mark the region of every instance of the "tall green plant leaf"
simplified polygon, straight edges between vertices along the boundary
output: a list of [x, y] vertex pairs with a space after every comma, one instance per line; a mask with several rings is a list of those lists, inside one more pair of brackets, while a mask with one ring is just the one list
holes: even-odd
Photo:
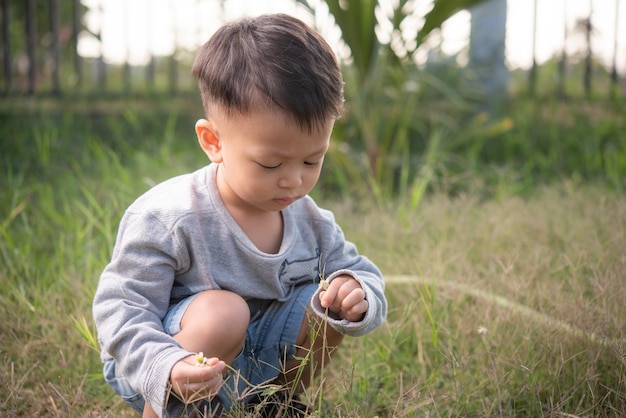
[[[380, 45], [375, 32], [377, 21], [375, 14], [375, 10], [378, 4], [378, 0], [326, 0], [327, 6], [337, 25], [342, 32], [342, 38], [351, 51], [352, 58], [361, 78], [367, 77]], [[310, 9], [308, 10], [314, 11], [314, 7], [306, 0], [299, 0], [297, 1]]]
[[417, 46], [421, 45], [431, 32], [439, 27], [449, 18], [458, 12], [462, 10], [468, 9], [476, 5], [484, 2], [486, 0], [433, 0], [433, 8], [426, 14], [424, 23], [421, 29], [417, 32], [416, 41]]
[[[422, 105], [424, 91], [419, 87], [429, 84], [425, 79], [425, 72], [419, 71], [411, 57], [427, 35], [456, 12], [485, 0], [434, 0], [434, 8], [427, 14], [424, 27], [415, 29], [418, 42], [405, 42], [405, 50], [401, 53], [387, 44], [383, 44], [377, 36], [379, 30], [386, 30], [393, 40], [405, 32], [403, 24], [417, 12], [414, 2], [410, 0], [395, 0], [392, 9], [381, 7], [379, 0], [324, 0], [342, 35], [343, 42], [350, 48], [352, 61], [344, 67], [346, 114], [340, 123], [343, 127], [344, 139], [349, 145], [351, 150], [347, 155], [355, 160], [348, 164], [360, 166], [362, 174], [356, 173], [360, 179], [364, 179], [379, 201], [409, 190], [413, 190], [414, 202], [419, 200], [430, 180], [430, 176], [416, 177], [418, 157], [424, 137], [432, 127], [426, 120], [432, 117], [429, 108], [433, 105], [432, 101], [426, 106]], [[311, 0], [296, 0], [315, 14], [318, 3]], [[427, 85], [441, 96], [447, 96], [445, 89]], [[349, 177], [355, 174], [353, 170], [346, 170], [344, 174]], [[458, 104], [456, 100], [442, 100], [446, 103]]]

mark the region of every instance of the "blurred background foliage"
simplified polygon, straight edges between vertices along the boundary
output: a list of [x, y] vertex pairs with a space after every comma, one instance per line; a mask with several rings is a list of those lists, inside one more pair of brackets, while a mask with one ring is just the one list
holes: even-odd
[[[428, 60], [418, 64], [418, 51], [455, 12], [479, 7], [506, 8], [506, 0], [434, 0], [430, 9], [418, 10], [415, 0], [380, 2], [376, 0], [295, 0], [313, 16], [330, 15], [341, 32], [341, 39], [348, 52], [341, 59], [345, 81], [346, 113], [336, 124], [334, 139], [317, 193], [328, 197], [352, 195], [373, 198], [381, 207], [400, 198], [411, 211], [429, 190], [441, 190], [452, 195], [471, 190], [490, 196], [500, 193], [523, 193], [539, 183], [568, 178], [603, 182], [613, 189], [624, 190], [626, 175], [626, 144], [623, 113], [623, 93], [600, 96], [585, 91], [589, 57], [569, 58], [568, 77], [563, 78], [563, 58], [556, 56], [538, 69], [512, 71], [498, 94], [483, 84], [493, 78], [489, 72], [463, 63], [462, 57], [444, 55], [435, 41], [427, 44]], [[11, 125], [21, 119], [53, 117], [60, 112], [65, 124], [74, 112], [96, 120], [93, 125], [108, 130], [101, 122], [103, 114], [124, 115], [137, 112], [130, 132], [115, 128], [121, 137], [137, 136], [137, 147], [146, 147], [145, 139], [160, 140], [160, 128], [150, 132], [149, 121], [142, 131], [138, 125], [157, 114], [157, 121], [172, 120], [185, 137], [193, 134], [191, 127], [201, 111], [193, 80], [188, 75], [191, 55], [177, 51], [170, 57], [155, 57], [143, 68], [104, 62], [103, 58], [81, 59], [74, 55], [78, 40], [76, 25], [100, 41], [100, 33], [82, 22], [89, 8], [79, 1], [63, 2], [54, 1], [37, 3], [37, 13], [33, 13], [34, 2], [3, 2], [3, 12], [8, 11], [9, 54], [3, 53], [3, 67], [13, 55], [13, 80], [3, 79], [6, 89], [0, 100], [5, 133], [1, 145], [6, 168], [18, 161], [22, 132]], [[615, 90], [611, 70], [591, 56], [593, 83], [597, 91]], [[30, 96], [27, 90], [20, 90], [21, 73], [30, 72], [29, 61], [43, 64], [32, 77], [38, 88]], [[56, 60], [60, 65], [60, 95], [49, 89], [51, 68]], [[29, 54], [23, 28], [33, 32], [37, 40]], [[490, 35], [504, 51], [504, 34], [494, 30]], [[406, 23], [414, 24], [420, 12], [418, 28], [407, 36]], [[504, 66], [504, 53], [494, 58], [493, 67]], [[134, 82], [141, 74], [148, 79], [140, 83]], [[85, 89], [86, 83], [100, 87]], [[28, 15], [36, 16], [29, 24]], [[188, 147], [196, 147], [191, 139]]]
[[[623, 189], [626, 172], [624, 121], [619, 103], [602, 100], [590, 103], [581, 103], [560, 98], [538, 100], [522, 91], [510, 96], [506, 84], [497, 97], [489, 96], [494, 91], [484, 84], [484, 69], [470, 65], [460, 66], [456, 57], [428, 61], [422, 66], [416, 65], [415, 52], [441, 24], [460, 10], [491, 6], [497, 9], [507, 2], [478, 0], [434, 1], [413, 39], [402, 39], [402, 25], [413, 13], [408, 0], [397, 1], [387, 14], [382, 14], [377, 1], [327, 0], [328, 9], [341, 30], [342, 39], [350, 50], [352, 60], [344, 65], [347, 111], [345, 117], [336, 124], [336, 136], [343, 141], [335, 144], [325, 169], [332, 174], [324, 178], [323, 187], [342, 192], [373, 194], [380, 205], [401, 199], [409, 211], [415, 208], [426, 190], [436, 188], [455, 194], [480, 185], [481, 194], [518, 193], [530, 190], [537, 183], [572, 176], [581, 179], [606, 180], [611, 187]], [[387, 38], [403, 40], [400, 46], [381, 42], [376, 33], [387, 27]], [[510, 86], [525, 86], [527, 74], [518, 70]], [[502, 37], [500, 62], [493, 62], [492, 66], [504, 65], [504, 41]], [[315, 14], [312, 0], [299, 0]], [[557, 78], [554, 72], [551, 80], [542, 80], [542, 88]], [[592, 119], [589, 108], [597, 109]], [[606, 73], [597, 78], [608, 80]]]
[[[425, 14], [422, 26], [415, 33], [413, 39], [403, 39], [402, 26], [414, 13], [411, 0], [399, 0], [385, 15], [376, 0], [327, 0], [328, 9], [342, 33], [342, 39], [350, 50], [351, 62], [344, 66], [347, 110], [345, 117], [336, 125], [337, 136], [343, 140], [330, 156], [333, 173], [329, 178], [338, 181], [338, 190], [345, 190], [350, 185], [361, 184], [373, 193], [380, 205], [399, 194], [407, 197], [411, 207], [418, 203], [444, 153], [454, 151], [456, 147], [481, 135], [485, 138], [510, 129], [510, 121], [492, 120], [484, 114], [476, 115], [476, 107], [470, 104], [471, 96], [470, 91], [461, 87], [462, 79], [461, 71], [446, 72], [446, 64], [419, 68], [415, 60], [416, 51], [432, 32], [455, 13], [484, 2], [480, 0], [435, 1], [431, 10]], [[399, 40], [401, 45], [381, 42], [376, 32], [382, 28], [387, 28], [389, 38]], [[299, 0], [315, 15], [316, 9], [310, 0]]]

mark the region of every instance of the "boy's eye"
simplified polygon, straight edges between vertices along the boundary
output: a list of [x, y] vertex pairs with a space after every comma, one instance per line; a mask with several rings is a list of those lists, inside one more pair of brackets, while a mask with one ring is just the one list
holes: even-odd
[[315, 162], [310, 162], [306, 161], [303, 163], [307, 166], [315, 166], [319, 164], [321, 163], [317, 161]]
[[259, 163], [257, 163], [259, 166], [265, 169], [270, 170], [278, 168], [282, 164], [278, 164], [273, 166], [266, 165]]

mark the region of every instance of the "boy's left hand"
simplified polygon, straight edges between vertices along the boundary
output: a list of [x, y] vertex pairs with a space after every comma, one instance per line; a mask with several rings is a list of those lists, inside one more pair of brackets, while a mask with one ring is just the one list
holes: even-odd
[[319, 299], [322, 307], [326, 308], [335, 313], [341, 318], [353, 322], [357, 322], [362, 320], [369, 306], [367, 300], [365, 300], [365, 293], [358, 281], [352, 277], [347, 275], [335, 277], [329, 284], [327, 289], [320, 292]]

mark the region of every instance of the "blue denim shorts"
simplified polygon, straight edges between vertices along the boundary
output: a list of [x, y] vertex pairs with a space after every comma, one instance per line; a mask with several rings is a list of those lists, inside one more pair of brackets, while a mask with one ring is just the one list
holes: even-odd
[[[227, 378], [223, 387], [218, 396], [226, 410], [230, 409], [231, 401], [245, 391], [248, 384], [257, 385], [271, 381], [283, 370], [282, 365], [284, 361], [293, 359], [297, 349], [295, 342], [311, 299], [318, 287], [318, 284], [308, 283], [294, 287], [289, 298], [285, 301], [249, 300], [248, 304], [251, 311], [251, 320], [247, 330], [247, 336], [243, 349], [230, 366], [239, 372]], [[105, 362], [103, 370], [105, 380], [130, 406], [141, 413], [145, 404], [143, 397], [131, 387], [123, 376], [116, 376], [114, 359]], [[164, 331], [173, 336], [180, 332], [182, 317], [196, 295], [191, 295], [169, 308], [163, 320]]]

